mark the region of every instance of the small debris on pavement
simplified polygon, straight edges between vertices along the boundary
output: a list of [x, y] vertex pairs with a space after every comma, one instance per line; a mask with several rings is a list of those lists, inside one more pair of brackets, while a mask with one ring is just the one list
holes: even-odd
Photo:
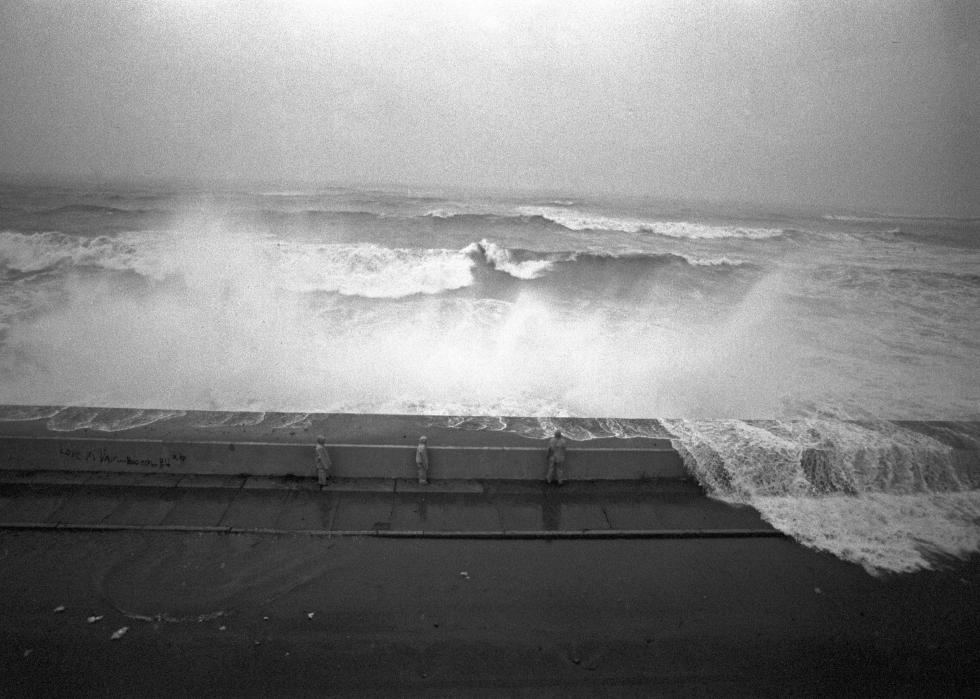
[[56, 613], [61, 613], [65, 611], [66, 607], [63, 605], [59, 605], [58, 607], [54, 608], [53, 612]]
[[464, 579], [469, 579], [470, 577], [467, 571], [461, 571], [460, 574], [460, 576], [466, 578]]
[[91, 624], [96, 622], [99, 621], [104, 618], [104, 615], [99, 615], [97, 616], [90, 616], [86, 619], [87, 623]]
[[31, 655], [34, 651], [34, 649], [26, 649], [23, 654], [23, 657], [26, 658]]
[[310, 612], [306, 615], [309, 619], [313, 619], [315, 612]]
[[225, 631], [227, 627], [223, 625], [221, 627], [220, 625], [218, 631]]
[[113, 633], [110, 638], [112, 640], [118, 640], [122, 638], [127, 632], [129, 628], [128, 625], [120, 628]]
[[814, 591], [817, 594], [822, 594], [822, 592], [821, 588], [815, 586]]

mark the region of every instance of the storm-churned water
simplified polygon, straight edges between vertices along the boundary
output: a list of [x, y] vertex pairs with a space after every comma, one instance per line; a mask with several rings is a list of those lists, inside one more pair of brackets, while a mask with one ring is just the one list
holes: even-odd
[[[231, 410], [663, 418], [694, 471], [713, 495], [755, 505], [770, 521], [799, 539], [875, 568], [903, 570], [929, 565], [923, 551], [958, 553], [980, 548], [980, 498], [952, 441], [976, 450], [979, 439], [967, 424], [945, 443], [892, 422], [903, 419], [980, 421], [980, 220], [902, 218], [880, 213], [824, 211], [806, 213], [602, 198], [509, 197], [336, 188], [294, 192], [10, 186], [0, 187], [0, 403]], [[848, 485], [846, 492], [817, 492], [799, 464], [804, 449], [820, 449]], [[947, 470], [944, 478], [884, 477], [921, 468]]]

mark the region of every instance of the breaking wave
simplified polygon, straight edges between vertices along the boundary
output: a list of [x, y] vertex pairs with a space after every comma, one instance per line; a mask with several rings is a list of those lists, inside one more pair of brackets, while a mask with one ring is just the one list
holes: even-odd
[[759, 510], [765, 520], [802, 543], [859, 564], [870, 572], [908, 572], [931, 567], [936, 556], [962, 556], [980, 549], [980, 435], [976, 423], [942, 424], [839, 420], [822, 417], [789, 421], [719, 421], [663, 420], [688, 469], [712, 496], [736, 504], [748, 504]]
[[739, 238], [757, 240], [780, 237], [785, 233], [784, 229], [725, 225], [721, 225], [684, 221], [652, 220], [604, 216], [567, 209], [550, 207], [522, 207], [518, 210], [525, 216], [540, 216], [573, 231], [589, 230], [596, 231], [617, 231], [629, 233], [649, 233], [673, 238], [706, 239]]
[[160, 277], [165, 271], [161, 271], [156, 254], [159, 240], [145, 234], [131, 234], [112, 237], [108, 236], [87, 237], [69, 235], [57, 232], [26, 233], [3, 231], [0, 235], [0, 274], [9, 275], [13, 273], [28, 274], [74, 267], [97, 267], [109, 270], [131, 270], [147, 276]]
[[106, 214], [110, 215], [119, 214], [144, 213], [144, 212], [98, 205], [82, 204], [72, 204], [46, 210], [41, 213], [50, 214], [90, 214], [95, 215]]
[[561, 251], [543, 252], [503, 246], [485, 239], [460, 249], [392, 248], [372, 243], [353, 244], [296, 242], [274, 242], [264, 239], [187, 240], [169, 235], [146, 233], [88, 237], [52, 232], [30, 234], [0, 232], [0, 277], [8, 279], [54, 271], [96, 269], [135, 273], [156, 281], [207, 275], [206, 264], [213, 264], [216, 270], [237, 269], [245, 277], [259, 276], [279, 287], [294, 292], [328, 292], [368, 298], [400, 298], [420, 294], [436, 294], [472, 286], [479, 281], [476, 271], [483, 269], [498, 272], [520, 281], [536, 280], [562, 270], [573, 270], [585, 280], [639, 274], [641, 279], [659, 268], [672, 267], [695, 275], [729, 271], [751, 265], [722, 256], [714, 258], [673, 253]]
[[537, 225], [565, 231], [606, 231], [628, 233], [643, 233], [679, 239], [735, 239], [762, 240], [782, 237], [788, 232], [784, 229], [731, 225], [717, 225], [702, 222], [619, 217], [581, 211], [562, 205], [524, 206], [516, 208], [516, 213], [497, 211], [490, 213], [447, 208], [430, 209], [422, 217], [441, 223], [472, 227], [473, 231], [485, 226], [507, 225], [512, 226], [516, 223], [529, 227]]

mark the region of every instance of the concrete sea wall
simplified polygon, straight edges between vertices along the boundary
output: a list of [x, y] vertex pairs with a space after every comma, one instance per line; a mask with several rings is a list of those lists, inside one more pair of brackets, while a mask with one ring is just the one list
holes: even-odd
[[[546, 439], [526, 436], [505, 428], [508, 419], [519, 429], [529, 418], [454, 418], [419, 416], [154, 411], [117, 409], [0, 406], [0, 468], [19, 470], [54, 470], [313, 476], [315, 436], [325, 436], [335, 476], [363, 478], [410, 478], [415, 476], [414, 453], [419, 434], [428, 435], [431, 479], [542, 479], [546, 470]], [[569, 440], [567, 476], [576, 480], [685, 478], [689, 476], [664, 431], [663, 436]], [[596, 421], [565, 421], [569, 430], [595, 429]], [[644, 433], [657, 435], [657, 424], [644, 420]]]

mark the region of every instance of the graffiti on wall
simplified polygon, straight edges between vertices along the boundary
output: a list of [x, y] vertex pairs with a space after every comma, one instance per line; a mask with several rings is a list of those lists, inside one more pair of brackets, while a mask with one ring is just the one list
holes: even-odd
[[187, 458], [181, 451], [171, 450], [156, 459], [139, 457], [128, 454], [121, 454], [113, 452], [104, 447], [92, 449], [75, 448], [70, 444], [59, 446], [59, 454], [64, 457], [79, 461], [96, 463], [101, 465], [106, 464], [117, 464], [162, 469], [169, 468], [174, 464], [182, 464]]

